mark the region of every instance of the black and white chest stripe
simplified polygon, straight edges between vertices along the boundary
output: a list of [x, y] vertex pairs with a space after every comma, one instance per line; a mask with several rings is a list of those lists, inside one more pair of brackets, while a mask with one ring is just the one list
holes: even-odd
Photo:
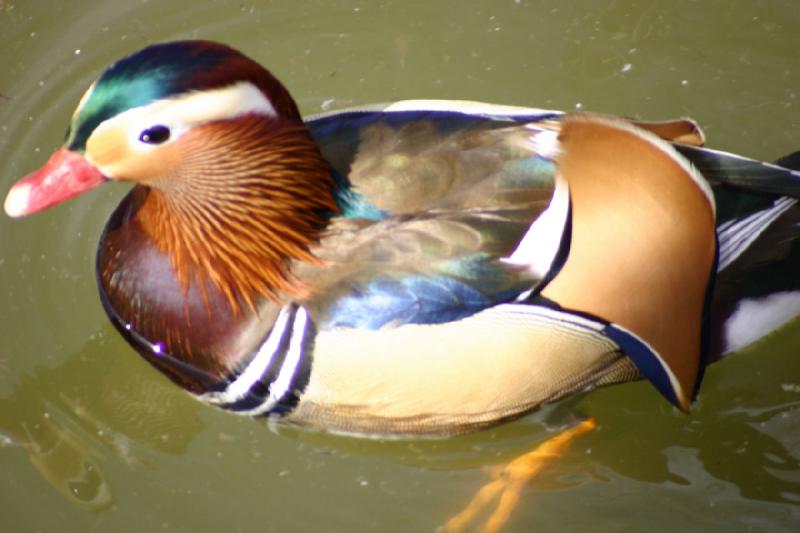
[[217, 389], [199, 396], [201, 400], [223, 409], [249, 416], [285, 415], [297, 405], [299, 398], [309, 381], [311, 366], [311, 360], [316, 330], [305, 308], [292, 304], [281, 309], [272, 328], [256, 354], [244, 368], [221, 383]]

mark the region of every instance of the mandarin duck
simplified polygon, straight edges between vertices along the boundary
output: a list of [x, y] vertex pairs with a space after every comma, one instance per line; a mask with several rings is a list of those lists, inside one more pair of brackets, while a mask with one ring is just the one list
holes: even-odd
[[[702, 131], [689, 119], [651, 123], [586, 113], [570, 113], [457, 101], [411, 101], [333, 112], [303, 120], [293, 99], [279, 81], [255, 61], [225, 45], [201, 40], [152, 45], [113, 64], [89, 87], [72, 116], [65, 143], [42, 168], [21, 179], [8, 193], [4, 208], [12, 218], [32, 214], [111, 180], [135, 184], [109, 219], [99, 243], [96, 266], [101, 303], [116, 328], [146, 360], [180, 386], [207, 403], [247, 416], [279, 418], [300, 426], [354, 434], [456, 434], [512, 419], [573, 392], [644, 377], [678, 408], [687, 410], [700, 385], [705, 364], [781, 326], [800, 312], [800, 277], [780, 268], [800, 252], [796, 237], [800, 172], [704, 148]], [[782, 160], [786, 167], [800, 167], [795, 156]]]

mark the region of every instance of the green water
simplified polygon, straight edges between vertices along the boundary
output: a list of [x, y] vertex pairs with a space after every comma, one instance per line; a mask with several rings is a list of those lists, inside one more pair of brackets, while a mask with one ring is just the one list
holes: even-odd
[[[18, 221], [0, 218], [0, 531], [432, 531], [461, 509], [487, 478], [486, 467], [501, 463], [547, 438], [550, 422], [565, 423], [576, 413], [596, 416], [601, 428], [578, 442], [560, 463], [526, 489], [506, 531], [744, 531], [797, 531], [800, 522], [800, 324], [710, 368], [692, 415], [678, 414], [642, 382], [583, 394], [519, 421], [474, 435], [435, 441], [368, 441], [275, 428], [203, 407], [170, 384], [133, 353], [108, 324], [96, 296], [93, 268], [95, 243], [104, 222], [124, 190], [111, 185], [44, 214]], [[705, 128], [711, 146], [769, 160], [800, 148], [800, 4], [796, 1], [412, 1], [213, 1], [205, 2], [0, 0], [0, 187], [3, 193], [14, 180], [41, 164], [62, 139], [71, 112], [86, 87], [106, 64], [151, 42], [180, 38], [206, 38], [228, 42], [266, 65], [287, 84], [305, 113], [402, 98], [461, 98], [562, 109], [579, 108], [653, 119], [692, 115]]]

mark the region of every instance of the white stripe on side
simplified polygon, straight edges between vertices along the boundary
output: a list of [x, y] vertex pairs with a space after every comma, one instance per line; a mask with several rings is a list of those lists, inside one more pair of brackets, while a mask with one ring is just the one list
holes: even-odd
[[289, 307], [283, 307], [280, 312], [267, 339], [262, 345], [257, 354], [244, 370], [224, 391], [207, 393], [199, 396], [200, 399], [212, 404], [230, 404], [245, 398], [249, 391], [262, 377], [273, 360], [275, 356], [286, 329], [291, 312]]
[[766, 335], [776, 330], [800, 314], [800, 291], [788, 291], [775, 293], [758, 299], [747, 299], [740, 301], [735, 311], [724, 325], [725, 345], [725, 353], [738, 351]]
[[530, 141], [530, 149], [541, 157], [552, 160], [561, 154], [561, 147], [559, 139], [560, 131], [547, 127], [543, 127], [541, 123], [529, 123], [524, 128], [536, 132], [527, 139]]
[[540, 279], [544, 278], [550, 270], [561, 246], [562, 239], [569, 211], [569, 188], [567, 183], [563, 178], [557, 177], [554, 190], [549, 206], [536, 218], [512, 253], [501, 261], [509, 264], [525, 266]]
[[258, 416], [270, 411], [288, 394], [291, 383], [299, 368], [305, 349], [305, 331], [308, 324], [308, 313], [303, 307], [299, 307], [296, 313], [291, 333], [291, 338], [289, 348], [277, 378], [270, 385], [268, 398], [259, 406], [248, 411], [244, 411], [239, 414], [253, 416]]
[[563, 111], [550, 110], [528, 107], [493, 104], [484, 102], [461, 100], [416, 99], [412, 100], [405, 100], [389, 103], [381, 103], [342, 109], [306, 116], [305, 120], [310, 121], [349, 112], [397, 112], [416, 111], [420, 112], [431, 111], [454, 112], [487, 117], [510, 118], [537, 115], [562, 115]]
[[782, 197], [777, 199], [771, 207], [758, 211], [738, 220], [728, 221], [718, 228], [719, 244], [719, 255], [718, 272], [722, 271], [743, 254], [762, 233], [778, 218], [791, 207], [797, 203], [797, 199], [786, 197]]

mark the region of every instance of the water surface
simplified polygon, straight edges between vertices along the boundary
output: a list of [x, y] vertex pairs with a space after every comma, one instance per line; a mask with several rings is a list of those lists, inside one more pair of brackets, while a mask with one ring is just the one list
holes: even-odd
[[[367, 441], [274, 428], [203, 407], [177, 389], [133, 353], [105, 319], [94, 287], [94, 249], [103, 224], [125, 189], [111, 185], [43, 214], [16, 222], [0, 216], [0, 456], [0, 510], [4, 531], [431, 531], [457, 512], [488, 478], [485, 467], [502, 463], [548, 437], [552, 424], [566, 423], [578, 414], [597, 417], [600, 429], [578, 442], [560, 464], [526, 489], [507, 531], [740, 530], [796, 531], [800, 522], [800, 324], [789, 328], [709, 369], [702, 391], [690, 417], [676, 412], [645, 383], [627, 384], [577, 396], [516, 422], [474, 435], [435, 441]], [[404, 98], [459, 98], [560, 109], [584, 109], [651, 119], [692, 116], [706, 129], [710, 145], [769, 161], [800, 147], [800, 9], [795, 1], [419, 1], [163, 1], [0, 1], [0, 190], [41, 163], [61, 143], [70, 113], [87, 86], [108, 63], [149, 43], [176, 38], [206, 38], [228, 42], [268, 66], [291, 89], [304, 113]]]

